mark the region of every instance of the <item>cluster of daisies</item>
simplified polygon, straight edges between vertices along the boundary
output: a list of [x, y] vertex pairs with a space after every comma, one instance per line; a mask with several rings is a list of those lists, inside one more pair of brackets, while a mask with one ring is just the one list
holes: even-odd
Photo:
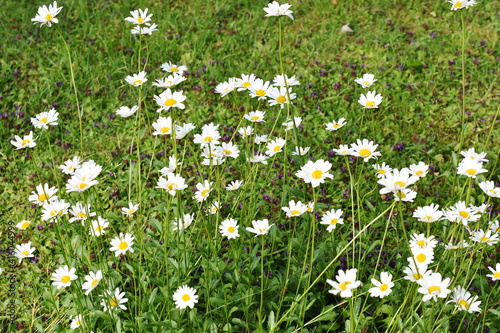
[[242, 74], [241, 77], [237, 77], [229, 78], [228, 81], [218, 84], [214, 91], [223, 97], [234, 91], [243, 91], [248, 93], [250, 97], [266, 101], [272, 106], [278, 105], [282, 108], [296, 98], [296, 94], [292, 92], [292, 86], [300, 85], [300, 82], [294, 77], [296, 76], [288, 77], [286, 74], [282, 75], [277, 75], [273, 80], [273, 84], [269, 81], [265, 81], [259, 78], [254, 74]]
[[[49, 126], [53, 126], [58, 125], [59, 113], [53, 108], [46, 112], [42, 112], [38, 114], [34, 117], [29, 119], [33, 126], [37, 129], [49, 130]], [[30, 131], [28, 135], [26, 135], [22, 138], [16, 135], [13, 140], [9, 142], [17, 148], [15, 149], [32, 148], [36, 146], [36, 142], [33, 136], [33, 131]]]
[[[361, 95], [358, 101], [364, 108], [370, 108], [368, 109], [377, 108], [381, 104], [383, 97], [375, 91], [368, 91], [366, 95], [362, 94]], [[354, 81], [359, 84], [364, 88], [368, 88], [372, 86], [376, 80], [373, 74], [366, 73], [360, 78], [358, 78]]]
[[[474, 312], [481, 312], [480, 306], [481, 302], [476, 295], [472, 295], [463, 287], [458, 285], [449, 290], [451, 278], [443, 278], [441, 274], [428, 269], [428, 265], [433, 261], [433, 250], [437, 243], [434, 237], [425, 237], [424, 234], [412, 234], [410, 242], [412, 257], [407, 258], [408, 264], [404, 271], [405, 275], [404, 279], [419, 284], [417, 292], [421, 294], [423, 303], [432, 300], [437, 301], [437, 298], [446, 299], [451, 292], [453, 296], [446, 303], [453, 303], [457, 309], [461, 311]], [[354, 290], [363, 285], [357, 278], [357, 268], [345, 270], [339, 270], [335, 276], [335, 280], [327, 279], [327, 283], [333, 288], [328, 292], [344, 298], [352, 297]], [[373, 278], [371, 280], [372, 287], [368, 289], [369, 296], [383, 298], [391, 294], [394, 285], [392, 273], [387, 272], [380, 272], [380, 280]], [[500, 279], [500, 264], [496, 264], [496, 269], [490, 268], [492, 274], [486, 275], [495, 281]]]
[[147, 35], [152, 35], [153, 31], [157, 31], [157, 24], [153, 23], [150, 23], [153, 14], [148, 14], [148, 10], [147, 8], [144, 10], [140, 9], [129, 12], [133, 16], [125, 18], [125, 20], [136, 25], [134, 27], [131, 31], [132, 34]]
[[[408, 265], [404, 270], [405, 275], [404, 279], [419, 284], [418, 293], [422, 294], [422, 301], [437, 300], [438, 298], [446, 299], [451, 292], [453, 296], [446, 303], [453, 303], [458, 310], [470, 312], [481, 312], [480, 306], [480, 302], [477, 295], [473, 295], [463, 287], [459, 285], [450, 290], [451, 278], [444, 278], [440, 273], [429, 270], [429, 265], [434, 262], [434, 250], [438, 243], [434, 236], [427, 237], [423, 234], [415, 233], [411, 235], [409, 245], [412, 256], [407, 258]], [[342, 297], [349, 297], [353, 296], [353, 290], [361, 286], [362, 282], [356, 279], [357, 269], [348, 269], [347, 271], [339, 270], [336, 276], [336, 281], [328, 279], [327, 283], [333, 287], [329, 292], [336, 295], [338, 294]], [[430, 223], [438, 220], [444, 215], [466, 215], [464, 210], [456, 212], [451, 209], [443, 213], [437, 210], [435, 205], [420, 207], [415, 211], [413, 216], [424, 222]], [[373, 287], [368, 290], [369, 294], [373, 297], [378, 297], [382, 298], [390, 294], [394, 285], [392, 281], [392, 275], [388, 272], [381, 272], [380, 277], [380, 281], [372, 278], [371, 281]], [[500, 281], [500, 263], [497, 263], [495, 267], [488, 267], [492, 274], [485, 275], [493, 281]], [[459, 247], [447, 245], [445, 249], [455, 249]], [[495, 232], [500, 232], [497, 222]], [[484, 239], [480, 239], [476, 240], [485, 243]], [[467, 245], [462, 243], [462, 247]]]
[[[488, 206], [485, 202], [480, 207], [464, 201], [459, 201], [443, 210], [440, 210], [438, 205], [433, 204], [423, 207], [419, 207], [414, 211], [413, 216], [422, 222], [431, 223], [442, 220], [446, 220], [452, 223], [457, 223], [463, 225], [466, 229], [469, 235], [470, 240], [474, 242], [490, 245], [496, 245], [500, 240], [500, 226], [498, 221], [489, 221], [487, 229], [480, 228], [479, 222], [484, 213], [487, 211]], [[488, 171], [483, 168], [483, 163], [488, 162], [486, 158], [486, 153], [477, 153], [474, 148], [471, 148], [460, 153], [463, 157], [457, 168], [457, 174], [466, 176], [473, 180], [479, 174]], [[480, 181], [477, 186], [489, 197], [494, 198], [500, 198], [500, 188], [495, 186], [494, 181]], [[457, 244], [449, 243], [446, 247], [450, 249], [463, 248], [470, 246], [465, 240], [454, 240]], [[385, 173], [391, 170], [387, 165], [380, 169]]]
[[[89, 234], [96, 237], [103, 235], [109, 225], [106, 219], [96, 215], [92, 210], [91, 205], [78, 202], [72, 205], [57, 197], [58, 189], [45, 183], [36, 186], [36, 190], [32, 192], [28, 199], [32, 203], [43, 208], [41, 220], [59, 223], [65, 215], [71, 215], [67, 220], [70, 223], [78, 221], [84, 226], [91, 220]], [[74, 157], [59, 167], [64, 173], [76, 175], [83, 174], [91, 181], [99, 172], [101, 168], [92, 161], [82, 162], [79, 157]], [[109, 288], [99, 295], [101, 306], [106, 313], [119, 309], [125, 310], [128, 298], [124, 298], [125, 293], [116, 288]], [[51, 277], [52, 283], [57, 289], [69, 287], [73, 281], [78, 280], [77, 268], [66, 265], [57, 268]], [[110, 251], [114, 253], [116, 257], [134, 251], [133, 247], [135, 238], [129, 233], [122, 233], [110, 240]], [[179, 308], [188, 306], [192, 307], [197, 300], [194, 289], [184, 286], [178, 289], [173, 297]], [[102, 270], [88, 272], [84, 277], [84, 282], [77, 282], [87, 296], [97, 288], [103, 278]], [[31, 242], [16, 245], [13, 255], [19, 259], [19, 264], [25, 258], [32, 258], [36, 249]], [[121, 213], [129, 217], [138, 210], [139, 204], [129, 203], [129, 207], [122, 207]], [[24, 220], [16, 225], [19, 230], [27, 230], [30, 226], [32, 221]], [[71, 324], [72, 329], [78, 327], [83, 323], [80, 315], [73, 318]], [[80, 193], [89, 187], [82, 187]], [[67, 192], [71, 192], [72, 188], [67, 188]]]

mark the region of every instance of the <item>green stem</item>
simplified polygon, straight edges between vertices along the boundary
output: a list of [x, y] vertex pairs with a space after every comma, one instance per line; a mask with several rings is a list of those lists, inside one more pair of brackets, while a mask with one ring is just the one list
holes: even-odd
[[465, 117], [466, 113], [465, 105], [466, 87], [465, 64], [465, 22], [464, 15], [462, 10], [460, 10], [462, 27], [462, 51], [461, 49], [462, 61], [461, 67], [462, 73], [462, 128], [460, 133], [460, 137], [459, 146], [461, 150], [466, 129]]
[[71, 53], [68, 45], [66, 41], [56, 24], [56, 29], [58, 32], [65, 46], [67, 53], [69, 61], [69, 67], [70, 73], [71, 83], [73, 87], [77, 109], [79, 122], [80, 136], [80, 154], [84, 155], [83, 154], [83, 135], [82, 118], [83, 112], [80, 108], [77, 89], [76, 86], [74, 73], [72, 63]]
[[259, 316], [259, 328], [262, 328], [263, 323], [262, 322], [262, 312], [264, 300], [264, 277], [265, 273], [264, 268], [264, 250], [265, 252], [264, 245], [264, 238], [265, 237], [261, 236], [261, 287], [260, 297]]

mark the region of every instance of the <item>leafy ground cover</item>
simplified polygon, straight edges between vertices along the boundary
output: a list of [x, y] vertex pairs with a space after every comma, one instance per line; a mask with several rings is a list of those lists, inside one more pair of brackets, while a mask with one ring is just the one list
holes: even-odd
[[[292, 1], [279, 12], [291, 15], [266, 16], [267, 1], [62, 1], [40, 13], [37, 7], [53, 5], [28, 1], [4, 2], [6, 17], [1, 24], [1, 160], [2, 189], [1, 266], [2, 330], [65, 332], [69, 330], [91, 332], [497, 332], [500, 321], [499, 173], [498, 6], [486, 1], [455, 11], [447, 1]], [[133, 34], [134, 25], [153, 30], [150, 34]], [[167, 76], [179, 82], [167, 89]], [[286, 81], [275, 77], [286, 73]]]

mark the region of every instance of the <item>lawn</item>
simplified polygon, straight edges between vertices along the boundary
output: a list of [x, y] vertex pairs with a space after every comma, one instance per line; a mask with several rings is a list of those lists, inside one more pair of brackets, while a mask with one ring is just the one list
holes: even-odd
[[264, 1], [129, 1], [113, 0], [40, 2], [21, 0], [2, 2], [5, 16], [1, 22], [0, 163], [1, 187], [0, 266], [0, 330], [26, 332], [444, 332], [500, 332], [500, 170], [498, 5], [491, 1], [394, 1], [290, 0], [288, 4]]

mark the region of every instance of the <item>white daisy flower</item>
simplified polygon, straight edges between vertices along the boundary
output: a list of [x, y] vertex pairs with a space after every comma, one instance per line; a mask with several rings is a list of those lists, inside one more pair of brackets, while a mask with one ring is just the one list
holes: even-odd
[[56, 289], [60, 289], [71, 285], [71, 281], [75, 280], [79, 277], [74, 273], [76, 272], [76, 268], [72, 268], [70, 269], [66, 264], [65, 266], [57, 268], [55, 272], [52, 275], [51, 280], [55, 282], [51, 283], [58, 288]]
[[57, 3], [55, 0], [48, 8], [46, 5], [42, 5], [44, 6], [38, 8], [38, 12], [36, 16], [30, 20], [34, 22], [34, 24], [39, 23], [40, 23], [40, 26], [46, 25], [50, 28], [53, 23], [58, 23], [58, 19], [56, 17], [63, 7], [57, 7]]
[[361, 95], [358, 101], [358, 102], [366, 108], [378, 108], [378, 106], [382, 101], [383, 98], [381, 94], [376, 94], [376, 91], [368, 91], [366, 95], [362, 94]]
[[120, 233], [119, 236], [114, 237], [111, 241], [110, 244], [111, 246], [110, 251], [115, 252], [115, 256], [117, 257], [122, 254], [126, 254], [127, 251], [132, 252], [135, 250], [131, 247], [133, 246], [135, 237], [134, 237], [129, 233]]
[[220, 227], [219, 225], [220, 232], [221, 234], [229, 239], [235, 239], [239, 237], [238, 229], [239, 227], [237, 223], [239, 223], [234, 219], [230, 218], [221, 222]]
[[127, 76], [125, 79], [126, 82], [136, 87], [140, 86], [147, 81], [146, 74], [148, 74], [144, 71], [141, 71], [141, 72], [131, 75]]
[[198, 295], [196, 295], [196, 290], [186, 285], [179, 287], [173, 295], [173, 299], [178, 309], [183, 309], [187, 307], [193, 309], [195, 305], [198, 301]]
[[285, 15], [289, 17], [289, 18], [293, 20], [294, 19], [292, 15], [293, 11], [290, 10], [291, 5], [287, 3], [283, 4], [278, 3], [277, 1], [273, 1], [273, 2], [268, 4], [268, 6], [263, 8], [263, 9], [266, 13], [265, 17], [276, 16], [281, 16]]
[[171, 62], [166, 62], [161, 65], [161, 69], [166, 72], [174, 73], [175, 74], [182, 75], [188, 70], [186, 66], [182, 65], [177, 65]]
[[358, 78], [354, 81], [359, 84], [364, 88], [367, 88], [371, 86], [375, 81], [377, 81], [378, 80], [374, 79], [374, 76], [375, 75], [366, 73], [360, 78]]

